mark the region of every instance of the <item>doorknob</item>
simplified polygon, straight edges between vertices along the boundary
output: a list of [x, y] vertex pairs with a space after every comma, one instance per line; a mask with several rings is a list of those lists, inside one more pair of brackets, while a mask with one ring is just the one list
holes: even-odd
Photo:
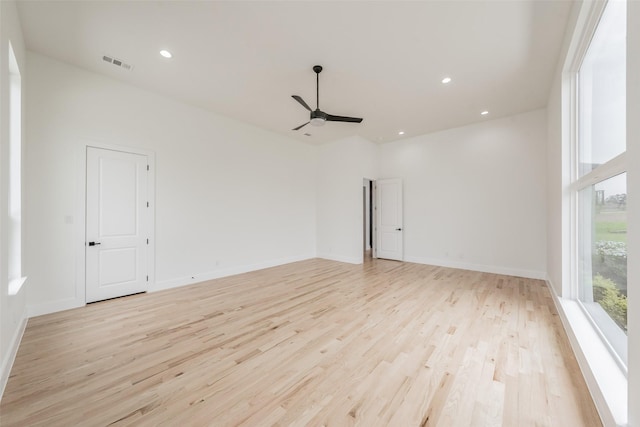
[[402, 231], [402, 228], [396, 228], [396, 231]]
[[92, 242], [88, 242], [88, 246], [93, 246], [102, 244], [100, 242], [96, 242], [90, 241]]

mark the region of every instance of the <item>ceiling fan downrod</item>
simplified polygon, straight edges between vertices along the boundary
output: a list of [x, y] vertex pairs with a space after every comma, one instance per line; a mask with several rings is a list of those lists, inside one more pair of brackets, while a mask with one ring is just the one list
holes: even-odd
[[316, 87], [317, 103], [316, 110], [319, 110], [319, 73], [322, 71], [323, 67], [319, 65], [315, 65], [313, 68], [313, 69], [316, 74], [316, 79], [317, 79], [316, 83]]

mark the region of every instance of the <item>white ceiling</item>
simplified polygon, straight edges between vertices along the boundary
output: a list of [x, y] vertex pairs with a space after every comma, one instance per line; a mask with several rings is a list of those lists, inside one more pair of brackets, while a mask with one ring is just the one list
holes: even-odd
[[[545, 107], [572, 2], [532, 0], [491, 1], [259, 1], [255, 2], [235, 1], [20, 1], [18, 6], [27, 48], [78, 66], [309, 143], [321, 143], [356, 134], [375, 142], [385, 142]], [[320, 75], [320, 109], [330, 114], [365, 118], [361, 124], [327, 122], [324, 127], [307, 126], [298, 132], [290, 130], [308, 120], [309, 113], [290, 96], [301, 95], [311, 107], [315, 107], [315, 75], [311, 68], [318, 63], [325, 68]], [[134, 66], [130, 72], [103, 61], [102, 55], [110, 55]], [[160, 49], [169, 49], [175, 56], [168, 61], [158, 54]], [[446, 86], [440, 82], [445, 75], [454, 79]], [[491, 112], [486, 117], [479, 114], [485, 109]]]

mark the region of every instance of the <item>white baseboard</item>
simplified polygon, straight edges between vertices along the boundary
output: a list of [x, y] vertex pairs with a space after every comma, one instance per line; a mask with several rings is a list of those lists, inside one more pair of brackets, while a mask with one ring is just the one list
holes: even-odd
[[16, 356], [18, 351], [19, 346], [25, 331], [28, 319], [26, 309], [21, 318], [20, 322], [9, 344], [9, 347], [6, 358], [2, 362], [0, 369], [0, 401], [2, 397]]
[[541, 280], [545, 280], [547, 276], [545, 272], [541, 271], [517, 269], [506, 267], [495, 266], [469, 263], [445, 259], [429, 258], [409, 256], [405, 256], [405, 261], [414, 263], [430, 265], [467, 270], [482, 272], [505, 275]]
[[85, 301], [74, 298], [59, 300], [40, 304], [30, 305], [28, 307], [28, 316], [33, 317], [53, 313], [70, 309], [82, 307], [86, 305]]
[[308, 255], [288, 257], [247, 265], [235, 266], [204, 273], [200, 273], [190, 276], [156, 282], [148, 292], [152, 292], [164, 290], [183, 286], [234, 275], [250, 272], [291, 263], [305, 260], [315, 258], [315, 254]]
[[[576, 301], [560, 298], [556, 292], [552, 282], [546, 278], [546, 284], [549, 289], [557, 311], [579, 366], [602, 422], [605, 427], [627, 426], [627, 381], [626, 376], [607, 348], [589, 320]], [[599, 367], [598, 371], [592, 370], [596, 363]], [[625, 396], [620, 396], [621, 392]]]
[[320, 258], [328, 260], [353, 264], [360, 264], [364, 263], [362, 258], [357, 258], [351, 257], [332, 254], [318, 254], [317, 257]]

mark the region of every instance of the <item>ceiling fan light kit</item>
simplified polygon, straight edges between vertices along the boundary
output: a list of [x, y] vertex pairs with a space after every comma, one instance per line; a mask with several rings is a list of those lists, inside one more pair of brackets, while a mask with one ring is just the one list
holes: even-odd
[[325, 113], [319, 109], [319, 74], [323, 68], [319, 65], [314, 65], [313, 70], [316, 74], [316, 94], [317, 96], [316, 109], [312, 110], [304, 100], [299, 95], [292, 95], [292, 97], [310, 112], [310, 120], [307, 122], [293, 129], [295, 131], [300, 129], [308, 124], [315, 126], [323, 126], [328, 121], [361, 123], [363, 119], [362, 118], [358, 118], [342, 116], [336, 116]]
[[326, 118], [318, 117], [314, 117], [316, 118], [312, 118], [309, 123], [314, 126], [322, 126], [325, 124], [326, 120]]

